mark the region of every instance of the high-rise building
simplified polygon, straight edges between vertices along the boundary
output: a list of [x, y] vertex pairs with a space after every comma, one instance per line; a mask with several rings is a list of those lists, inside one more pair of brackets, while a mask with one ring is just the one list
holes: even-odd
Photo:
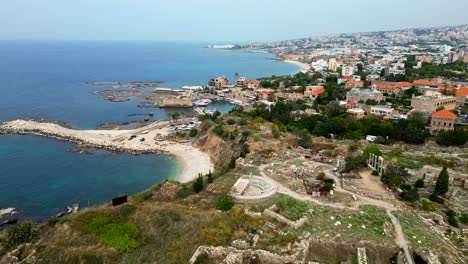
[[331, 58], [330, 60], [329, 58], [328, 65], [328, 70], [335, 71], [336, 71], [337, 67], [337, 63], [335, 58]]

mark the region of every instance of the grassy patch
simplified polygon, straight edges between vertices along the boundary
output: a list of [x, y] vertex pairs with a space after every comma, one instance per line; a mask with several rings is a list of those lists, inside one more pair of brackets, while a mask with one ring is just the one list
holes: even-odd
[[397, 166], [398, 166], [411, 169], [419, 169], [423, 167], [423, 166], [421, 163], [411, 160], [404, 158], [399, 158], [401, 157], [397, 158]]
[[142, 202], [147, 200], [151, 198], [153, 194], [152, 191], [146, 191], [133, 195], [132, 197], [135, 202]]
[[279, 195], [279, 196], [275, 198], [275, 204], [279, 209], [281, 214], [291, 220], [296, 221], [303, 217], [307, 212], [310, 206], [306, 203], [284, 195]]
[[139, 229], [135, 225], [126, 223], [108, 216], [100, 216], [102, 217], [97, 217], [91, 221], [90, 225], [90, 229], [98, 236], [100, 242], [108, 246], [115, 248], [120, 251], [130, 251], [136, 247], [139, 243], [136, 239], [139, 234]]
[[[421, 219], [411, 213], [398, 211], [393, 213], [399, 220], [406, 238], [414, 247], [430, 247], [432, 248], [441, 246], [441, 238], [436, 234], [428, 227], [424, 223]], [[417, 242], [420, 241], [421, 243]]]

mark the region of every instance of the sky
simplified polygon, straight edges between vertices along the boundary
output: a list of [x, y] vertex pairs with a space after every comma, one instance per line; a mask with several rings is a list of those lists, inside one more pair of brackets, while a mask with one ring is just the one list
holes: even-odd
[[329, 34], [400, 29], [408, 28], [468, 24], [468, 0], [395, 0], [387, 1], [365, 0], [180, 0], [0, 0], [0, 39], [50, 39], [73, 40], [114, 40], [137, 41], [205, 41], [216, 43], [224, 43], [283, 40]]

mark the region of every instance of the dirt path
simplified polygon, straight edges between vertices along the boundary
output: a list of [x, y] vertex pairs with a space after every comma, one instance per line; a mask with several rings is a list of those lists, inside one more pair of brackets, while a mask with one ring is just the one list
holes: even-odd
[[409, 264], [414, 264], [409, 248], [400, 224], [397, 218], [391, 213], [401, 208], [397, 199], [395, 199], [395, 204], [393, 204], [380, 200], [373, 199], [368, 197], [362, 196], [347, 190], [343, 189], [337, 176], [335, 175], [329, 170], [324, 171], [326, 175], [334, 179], [336, 183], [335, 191], [337, 192], [349, 194], [357, 198], [357, 202], [356, 200], [351, 207], [343, 204], [329, 203], [322, 202], [308, 195], [298, 193], [290, 189], [286, 186], [276, 181], [265, 174], [264, 169], [269, 165], [265, 164], [258, 167], [261, 175], [262, 176], [267, 178], [274, 182], [278, 187], [278, 192], [292, 197], [301, 201], [312, 202], [318, 205], [325, 206], [337, 209], [351, 209], [355, 210], [362, 205], [373, 205], [384, 209], [391, 220], [395, 230], [395, 241], [400, 248], [403, 249], [405, 256]]

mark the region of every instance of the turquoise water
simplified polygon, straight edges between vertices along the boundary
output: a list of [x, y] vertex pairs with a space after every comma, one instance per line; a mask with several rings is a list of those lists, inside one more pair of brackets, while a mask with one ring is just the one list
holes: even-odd
[[[85, 85], [85, 81], [164, 81], [161, 87], [176, 88], [186, 85], [205, 85], [209, 78], [224, 75], [233, 81], [235, 72], [253, 78], [262, 76], [291, 74], [300, 70], [297, 66], [272, 60], [273, 55], [208, 50], [200, 48], [207, 43], [159, 43], [24, 41], [0, 41], [0, 122], [21, 118], [44, 118], [63, 121], [76, 128], [93, 128], [105, 122], [118, 123], [143, 120], [143, 116], [128, 116], [132, 114], [154, 112], [154, 119], [167, 119], [170, 111], [181, 110], [143, 109], [137, 107], [138, 99], [120, 103], [109, 102], [89, 93], [111, 87]], [[65, 206], [78, 202], [83, 206], [99, 204], [108, 201], [115, 195], [136, 193], [177, 174], [180, 169], [176, 159], [162, 155], [150, 155], [110, 154], [100, 150], [95, 156], [66, 152], [75, 145], [39, 137], [8, 135], [0, 135], [0, 208], [15, 207], [20, 211], [23, 218], [39, 219], [55, 214]], [[212, 106], [222, 111], [229, 111], [229, 106], [217, 103]]]
[[132, 194], [146, 189], [168, 178], [172, 178], [179, 173], [179, 166], [175, 158], [164, 155], [134, 155], [122, 153], [118, 154], [101, 150], [92, 155], [66, 152], [75, 145], [41, 137], [14, 135], [2, 135], [0, 139], [0, 156], [9, 162], [2, 162], [0, 169], [0, 195], [1, 193], [0, 208], [15, 207], [21, 212], [21, 217], [39, 219], [52, 215], [60, 211], [67, 205], [74, 203], [79, 203], [83, 206], [100, 204], [111, 199], [112, 197], [123, 194]]

